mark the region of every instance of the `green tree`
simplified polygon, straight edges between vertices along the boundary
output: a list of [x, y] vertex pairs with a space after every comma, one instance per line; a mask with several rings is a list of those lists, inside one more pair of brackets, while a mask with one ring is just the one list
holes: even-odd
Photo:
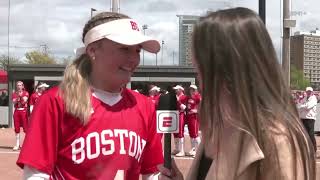
[[304, 74], [302, 70], [298, 70], [295, 66], [291, 65], [290, 71], [291, 69], [290, 76], [290, 85], [291, 89], [299, 90], [303, 90], [308, 86], [310, 86], [310, 79], [304, 77]]
[[[6, 70], [7, 70], [8, 64], [8, 56], [6, 55], [0, 55], [0, 68]], [[9, 60], [9, 64], [22, 64], [23, 62], [18, 59], [18, 58], [14, 56], [10, 56]]]
[[54, 57], [46, 53], [43, 53], [39, 51], [30, 51], [32, 52], [27, 52], [25, 55], [28, 64], [57, 64], [57, 63]]

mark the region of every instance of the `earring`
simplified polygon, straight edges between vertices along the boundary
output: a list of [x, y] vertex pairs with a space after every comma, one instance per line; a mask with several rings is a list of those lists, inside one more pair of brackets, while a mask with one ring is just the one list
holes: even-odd
[[92, 60], [95, 60], [95, 56], [94, 57], [93, 55]]

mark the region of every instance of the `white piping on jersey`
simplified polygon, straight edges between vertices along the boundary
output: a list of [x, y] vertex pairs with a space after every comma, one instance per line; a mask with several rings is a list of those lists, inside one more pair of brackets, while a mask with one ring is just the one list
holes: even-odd
[[58, 167], [55, 167], [57, 171], [62, 179], [62, 180], [66, 180], [65, 179], [62, 174]]
[[23, 169], [23, 178], [21, 179], [26, 180], [48, 180], [50, 179], [50, 175], [40, 171], [28, 165], [25, 165]]
[[51, 180], [52, 177], [52, 180], [59, 180], [57, 175], [55, 171], [53, 171], [53, 174], [52, 172], [51, 176], [50, 180]]
[[50, 180], [51, 180], [52, 177], [52, 180], [58, 180], [58, 179], [54, 173], [53, 173], [50, 178]]
[[93, 93], [92, 91], [92, 95], [100, 100], [104, 103], [109, 105], [112, 106], [117, 103], [122, 99], [121, 92], [117, 93], [113, 93], [101, 90], [102, 89], [97, 89], [92, 87]]

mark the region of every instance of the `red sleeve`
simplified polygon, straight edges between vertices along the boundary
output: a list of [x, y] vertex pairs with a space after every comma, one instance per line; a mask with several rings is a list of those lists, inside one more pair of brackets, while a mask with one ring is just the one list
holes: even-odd
[[53, 170], [57, 157], [57, 152], [59, 141], [58, 142], [59, 133], [58, 129], [59, 125], [59, 119], [61, 119], [63, 114], [62, 111], [62, 102], [57, 100], [56, 93], [46, 93], [37, 103], [34, 109], [30, 120], [31, 123], [25, 138], [22, 149], [20, 153], [16, 164], [22, 168], [25, 164], [47, 174], [51, 174]]
[[182, 100], [181, 102], [182, 98], [181, 97], [177, 97], [177, 106], [179, 110], [180, 108], [181, 103], [182, 105]]
[[187, 103], [188, 97], [185, 95], [181, 95], [181, 96], [177, 98], [177, 109], [181, 111], [180, 112], [184, 111], [186, 110], [182, 109], [181, 108], [182, 103], [184, 105], [188, 104]]
[[158, 106], [160, 97], [160, 94], [156, 96], [156, 100], [155, 103], [156, 101], [155, 105], [157, 106], [155, 106], [157, 110]]
[[17, 97], [16, 93], [12, 93], [12, 97], [11, 98], [14, 104], [18, 103], [17, 102]]
[[201, 100], [201, 96], [202, 95], [198, 94], [194, 97], [196, 97], [195, 100], [196, 104], [199, 104]]
[[181, 99], [182, 104], [187, 104], [188, 98], [188, 96], [184, 95], [183, 96], [182, 101]]
[[151, 106], [151, 104], [146, 107], [150, 107], [151, 111], [148, 112], [150, 112], [149, 119], [149, 125], [148, 129], [149, 129], [148, 141], [145, 148], [142, 156], [141, 159], [142, 166], [141, 167], [141, 174], [149, 174], [153, 173], [158, 172], [157, 165], [162, 164], [163, 164], [163, 153], [161, 139], [162, 138], [161, 134], [157, 134], [156, 123], [156, 112], [154, 106]]
[[29, 103], [30, 105], [34, 105], [35, 103], [35, 94], [32, 94], [30, 98], [30, 102]]

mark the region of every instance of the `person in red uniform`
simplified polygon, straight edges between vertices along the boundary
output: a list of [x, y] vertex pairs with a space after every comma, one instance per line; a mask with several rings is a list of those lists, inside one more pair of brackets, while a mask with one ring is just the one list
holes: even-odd
[[17, 162], [19, 166], [23, 168], [24, 179], [64, 179], [68, 180], [83, 179], [115, 179], [138, 180], [141, 173], [143, 180], [149, 180], [158, 179], [158, 171], [157, 166], [163, 164], [163, 154], [161, 138], [156, 129], [156, 116], [155, 109], [150, 99], [125, 87], [140, 62], [140, 51], [143, 49], [152, 53], [157, 53], [160, 49], [159, 41], [143, 35], [137, 22], [125, 15], [113, 12], [102, 12], [91, 18], [86, 24], [83, 30], [83, 40], [85, 47], [77, 50], [77, 57], [65, 70], [63, 79], [59, 86], [52, 88], [42, 95], [33, 110], [30, 127]]
[[176, 92], [177, 100], [177, 108], [179, 112], [179, 133], [174, 133], [174, 140], [175, 148], [173, 152], [171, 153], [178, 157], [185, 156], [184, 145], [184, 133], [185, 119], [186, 105], [187, 97], [184, 93], [184, 89], [182, 86], [178, 85], [177, 85], [173, 88]]
[[201, 141], [201, 140], [198, 133], [199, 131], [199, 126], [198, 111], [198, 107], [200, 103], [201, 99], [201, 96], [197, 89], [198, 89], [196, 85], [190, 85], [189, 89], [190, 95], [188, 98], [187, 103], [186, 120], [186, 124], [187, 124], [191, 142], [191, 149], [188, 154], [194, 157], [196, 153], [196, 151]]
[[29, 93], [26, 91], [25, 90], [24, 85], [22, 81], [18, 81], [16, 84], [16, 89], [15, 91], [12, 95], [12, 101], [14, 105], [14, 112], [13, 116], [14, 124], [14, 129], [16, 136], [16, 144], [13, 148], [14, 152], [15, 151], [20, 149], [20, 127], [22, 127], [25, 134], [27, 132], [28, 120], [28, 112], [27, 114], [28, 107], [28, 103]]
[[44, 83], [40, 83], [37, 87], [34, 93], [31, 95], [29, 103], [30, 109], [30, 114], [32, 113], [33, 109], [34, 106], [40, 97], [49, 86], [48, 84]]
[[155, 104], [156, 109], [157, 109], [159, 101], [160, 94], [160, 90], [162, 90], [158, 87], [156, 86], [152, 86], [154, 87], [150, 88], [149, 92], [149, 96], [154, 104]]

